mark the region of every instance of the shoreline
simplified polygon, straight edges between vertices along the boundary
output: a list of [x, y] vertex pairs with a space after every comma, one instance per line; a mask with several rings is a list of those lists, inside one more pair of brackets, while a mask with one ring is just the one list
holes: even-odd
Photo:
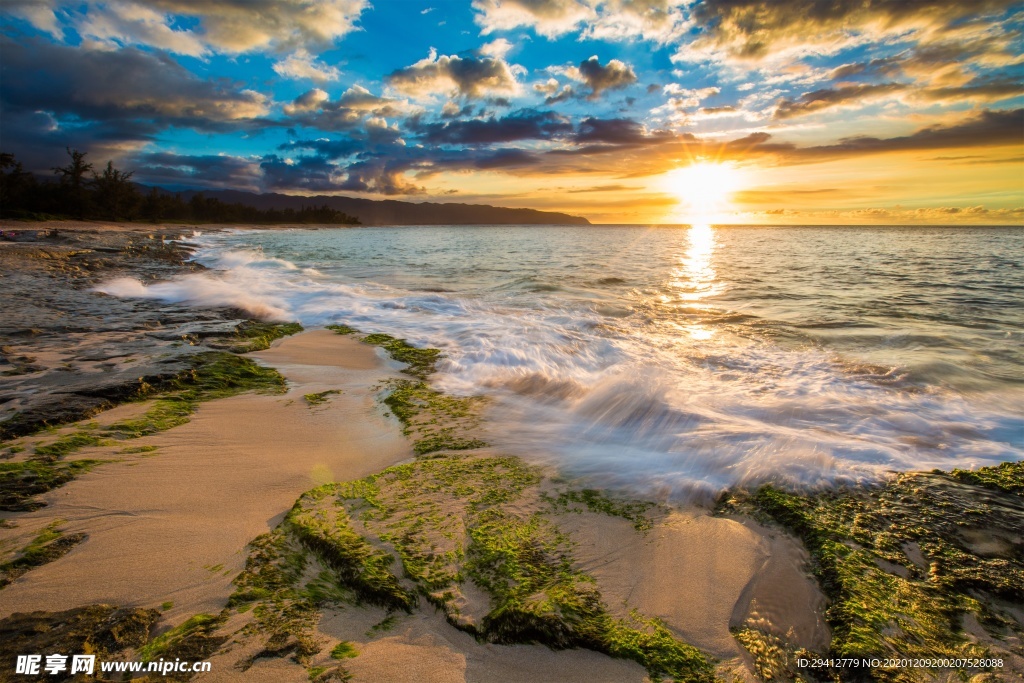
[[[427, 383], [433, 355], [371, 334], [371, 345], [350, 339], [343, 331], [314, 330], [268, 343], [271, 348], [240, 356], [277, 369], [290, 382], [284, 395], [249, 393], [202, 402], [185, 423], [126, 442], [84, 445], [66, 459], [110, 460], [41, 495], [50, 505], [33, 511], [0, 513], [19, 526], [0, 528], [5, 562], [53, 523], [65, 537], [86, 535], [61, 555], [16, 577], [3, 591], [0, 631], [13, 611], [58, 611], [99, 603], [162, 611], [154, 633], [202, 614], [220, 614], [204, 648], [228, 633], [244, 642], [236, 647], [220, 643], [201, 651], [215, 662], [214, 673], [195, 680], [304, 680], [348, 671], [358, 680], [372, 680], [385, 672], [418, 671], [424, 680], [536, 680], [538, 672], [557, 673], [557, 680], [641, 680], [653, 675], [651, 652], [610, 658], [591, 649], [549, 650], [542, 645], [479, 643], [471, 633], [488, 641], [487, 610], [503, 594], [494, 585], [482, 592], [477, 578], [459, 583], [460, 596], [431, 598], [431, 584], [410, 562], [419, 550], [417, 536], [395, 537], [410, 501], [471, 529], [483, 529], [476, 510], [445, 491], [474, 467], [497, 463], [503, 456], [474, 441], [473, 423]], [[639, 508], [600, 493], [588, 498], [551, 482], [550, 472], [523, 466], [524, 487], [495, 508], [517, 524], [538, 518], [572, 541], [563, 548], [558, 536], [535, 535], [538, 542], [573, 559], [560, 581], [594, 580], [606, 609], [594, 618], [630, 624], [632, 609], [665, 625], [670, 637], [719, 659], [717, 673], [755, 682], [758, 674], [793, 675], [786, 652], [829, 652], [828, 604], [843, 597], [808, 573], [823, 563], [816, 537], [842, 538], [829, 503], [876, 494], [857, 492], [783, 498], [736, 492], [716, 510]], [[419, 591], [419, 606], [389, 630], [371, 630], [391, 616], [389, 609], [355, 601], [317, 605], [309, 642], [327, 642], [318, 652], [304, 654], [305, 640], [274, 642], [277, 631], [251, 630], [250, 608], [274, 611], [276, 603], [239, 597], [239, 583], [253, 567], [253, 540], [269, 532], [287, 545], [304, 522], [286, 519], [316, 486], [355, 481], [377, 487], [380, 496], [396, 496], [388, 518], [355, 517], [365, 493], [338, 498], [358, 536], [371, 547], [400, 557], [391, 568], [403, 590]], [[99, 273], [141, 267], [131, 260], [138, 246], [119, 250], [120, 264], [74, 270], [77, 259], [93, 262], [80, 246], [30, 243], [40, 278], [56, 278], [75, 303], [82, 297], [80, 284]], [[20, 338], [20, 347], [4, 356], [28, 358], [31, 344], [46, 346], [54, 356], [21, 362], [12, 378], [65, 377], [60, 364], [80, 365], [75, 371], [94, 381], [96, 361], [94, 350], [67, 356], [68, 341], [58, 325]], [[176, 372], [199, 350], [237, 333], [241, 324], [233, 312], [211, 314], [184, 344], [175, 331], [146, 352], [178, 353]], [[82, 433], [71, 425], [3, 442], [7, 462], [22, 462], [30, 449]], [[158, 310], [165, 317], [176, 307], [142, 303], [128, 305], [104, 296], [108, 316], [143, 323]], [[153, 403], [127, 402], [95, 414], [96, 428], [140, 417]], [[184, 267], [184, 259], [155, 250], [141, 258], [148, 277], [164, 277]], [[1014, 553], [1014, 544], [999, 535], [967, 541], [981, 559]], [[397, 472], [418, 482], [442, 481], [437, 496], [402, 498]], [[907, 564], [878, 565], [916, 591], [919, 569], [909, 549]], [[1004, 497], [981, 501], [973, 491], [967, 503], [994, 505], [1009, 529], [1017, 518]], [[361, 654], [338, 665], [324, 653], [337, 643], [352, 642]], [[312, 584], [302, 575], [281, 599], [293, 604]], [[307, 566], [328, 569], [322, 554], [295, 546]], [[414, 363], [405, 374], [387, 368], [382, 351]], [[905, 477], [927, 482], [948, 502], [951, 482]], [[470, 478], [470, 491], [491, 491], [493, 480]], [[445, 546], [428, 523], [422, 541]], [[137, 351], [154, 340], [150, 329], [133, 342]], [[899, 513], [899, 491], [884, 503]], [[1012, 657], [1020, 637], [1012, 635], [1006, 649]], [[636, 631], [659, 634], [656, 621]], [[1007, 595], [1013, 596], [1015, 575], [1008, 574]], [[196, 559], [184, 559], [181, 547], [191, 547]], [[968, 624], [972, 639], [985, 641], [979, 631]], [[181, 307], [182, 322], [197, 313]], [[887, 551], [876, 562], [900, 559]], [[383, 414], [381, 399], [399, 421]], [[119, 588], [97, 585], [97, 576]], [[249, 669], [236, 669], [248, 656]]]

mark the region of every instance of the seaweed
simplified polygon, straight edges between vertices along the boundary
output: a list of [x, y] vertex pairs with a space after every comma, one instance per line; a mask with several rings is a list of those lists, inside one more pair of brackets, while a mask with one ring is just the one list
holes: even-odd
[[362, 341], [366, 343], [384, 348], [394, 360], [409, 365], [402, 371], [420, 379], [424, 379], [435, 371], [435, 365], [442, 355], [440, 349], [428, 348], [417, 348], [407, 343], [405, 339], [396, 338], [382, 333], [376, 333], [363, 336]]
[[274, 340], [302, 332], [304, 329], [302, 325], [296, 322], [286, 323], [271, 323], [252, 320], [248, 320], [239, 324], [235, 331], [234, 337], [227, 342], [229, 350], [235, 353], [245, 353], [269, 349]]
[[[811, 569], [831, 603], [825, 615], [832, 629], [831, 657], [866, 657], [954, 658], [985, 656], [986, 645], [975, 643], [961, 630], [962, 617], [972, 613], [989, 633], [989, 648], [1011, 633], [1022, 635], [1021, 625], [1000, 607], [1000, 600], [1018, 604], [1024, 599], [1024, 544], [1018, 531], [1024, 527], [1024, 507], [1018, 493], [1024, 469], [1020, 462], [970, 472], [901, 474], [883, 486], [799, 496], [767, 485], [749, 496], [735, 495], [722, 509], [762, 515], [789, 529], [804, 543], [812, 558]], [[924, 673], [913, 670], [873, 669], [865, 675], [873, 680], [892, 681], [916, 680]], [[981, 550], [972, 548], [971, 538], [978, 533], [997, 542]], [[838, 671], [841, 679], [855, 673]]]
[[453, 397], [433, 389], [424, 381], [399, 380], [389, 383], [389, 391], [382, 401], [402, 423], [404, 433], [412, 438], [414, 452], [419, 455], [448, 450], [471, 450], [486, 447], [488, 443], [467, 434], [479, 424], [478, 411], [485, 401], [480, 397]]
[[327, 402], [329, 396], [334, 395], [341, 394], [343, 391], [335, 389], [336, 390], [329, 390], [321, 392], [305, 394], [304, 398], [311, 407], [319, 406]]
[[64, 461], [66, 457], [85, 447], [110, 445], [119, 440], [129, 440], [156, 433], [186, 423], [201, 402], [251, 391], [274, 393], [284, 392], [285, 379], [275, 370], [260, 365], [249, 359], [224, 352], [208, 352], [193, 356], [191, 369], [170, 381], [142, 417], [123, 420], [104, 427], [88, 424], [70, 434], [61, 436], [51, 443], [35, 447], [33, 456], [24, 461], [0, 463], [0, 510], [18, 511], [35, 509], [45, 504], [33, 497], [63, 485], [95, 466], [108, 461], [95, 459]]
[[656, 505], [648, 501], [624, 500], [613, 498], [601, 491], [591, 489], [561, 491], [556, 497], [546, 497], [555, 511], [580, 511], [578, 504], [593, 512], [623, 518], [633, 523], [634, 528], [639, 532], [646, 533], [653, 527], [653, 521], [648, 512]]
[[55, 520], [44, 528], [30, 543], [16, 553], [14, 558], [0, 564], [0, 589], [2, 589], [19, 577], [36, 568], [58, 559], [66, 554], [77, 545], [87, 539], [87, 535], [83, 533], [65, 535], [59, 527], [63, 524], [65, 520]]
[[[100, 660], [107, 660], [142, 646], [147, 642], [151, 628], [160, 616], [156, 610], [136, 608], [120, 608], [109, 605], [91, 605], [58, 612], [45, 612], [17, 613], [0, 620], [0, 671], [11, 672], [15, 670], [16, 656], [28, 653], [87, 653], [97, 655]], [[33, 681], [55, 680], [52, 676], [43, 671], [36, 677], [22, 676], [18, 680]]]
[[[418, 459], [357, 481], [329, 484], [306, 494], [289, 515], [289, 524], [321, 537], [330, 534], [342, 540], [334, 545], [373, 548], [369, 541], [357, 542], [356, 523], [364, 529], [363, 536], [395, 550], [405, 576], [428, 601], [443, 611], [450, 624], [484, 641], [504, 644], [541, 643], [553, 648], [582, 647], [640, 662], [657, 681], [664, 677], [680, 681], [713, 681], [713, 663], [699, 650], [676, 639], [663, 623], [634, 614], [627, 619], [616, 619], [610, 613], [593, 578], [575, 567], [572, 541], [542, 514], [527, 511], [539, 503], [540, 471], [516, 458], [453, 453]], [[461, 586], [470, 580], [491, 598], [480, 619], [464, 612], [466, 599]]]

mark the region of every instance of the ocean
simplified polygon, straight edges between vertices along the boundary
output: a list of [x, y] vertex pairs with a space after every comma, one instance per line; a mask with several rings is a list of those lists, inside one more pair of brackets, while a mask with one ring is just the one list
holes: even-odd
[[490, 396], [485, 437], [499, 450], [555, 466], [567, 477], [672, 501], [709, 500], [727, 487], [772, 482], [801, 490], [879, 480], [895, 471], [978, 466], [1024, 458], [1024, 229], [964, 227], [841, 227], [439, 226], [305, 230], [235, 230], [187, 237], [199, 246], [194, 259], [211, 269], [154, 285], [122, 280], [104, 284], [101, 291], [206, 306], [235, 306], [267, 319], [297, 320], [308, 328], [339, 322], [367, 332], [383, 332], [444, 351], [434, 384], [452, 394]]

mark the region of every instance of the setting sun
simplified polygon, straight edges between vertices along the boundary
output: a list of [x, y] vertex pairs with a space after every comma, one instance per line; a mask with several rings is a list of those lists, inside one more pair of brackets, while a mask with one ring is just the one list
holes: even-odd
[[700, 161], [669, 174], [669, 189], [681, 199], [680, 212], [689, 223], [716, 223], [726, 211], [731, 208], [730, 199], [732, 194], [741, 188], [741, 175], [731, 164]]

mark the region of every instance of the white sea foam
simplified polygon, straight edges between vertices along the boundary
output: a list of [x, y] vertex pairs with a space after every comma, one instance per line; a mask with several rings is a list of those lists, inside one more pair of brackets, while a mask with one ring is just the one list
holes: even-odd
[[211, 306], [232, 306], [266, 319], [299, 321], [308, 327], [340, 321], [362, 330], [384, 332], [444, 350], [446, 357], [434, 379], [441, 389], [462, 395], [485, 393], [496, 399], [487, 424], [488, 439], [502, 449], [556, 464], [569, 474], [675, 498], [707, 499], [729, 486], [770, 481], [814, 487], [874, 479], [896, 470], [979, 466], [1024, 457], [1019, 390], [1009, 389], [969, 397], [939, 386], [908, 386], [897, 369], [850, 363], [825, 349], [781, 345], [722, 329], [709, 336], [701, 323], [682, 328], [676, 320], [630, 314], [643, 306], [624, 307], [621, 301], [570, 299], [551, 288], [510, 298], [461, 291], [458, 282], [446, 283], [455, 292], [420, 291], [386, 282], [387, 278], [358, 278], [334, 271], [330, 263], [309, 259], [306, 266], [217, 238], [196, 256], [209, 270], [150, 285], [129, 279], [114, 280], [97, 288], [107, 294]]

